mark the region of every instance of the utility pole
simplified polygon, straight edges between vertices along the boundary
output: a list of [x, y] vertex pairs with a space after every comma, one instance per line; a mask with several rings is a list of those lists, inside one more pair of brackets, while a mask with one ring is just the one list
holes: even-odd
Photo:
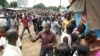
[[[41, 4], [42, 2], [44, 0], [41, 0]], [[43, 9], [42, 5], [41, 8], [42, 9]]]
[[36, 2], [36, 1], [37, 0], [34, 0], [34, 6]]
[[60, 1], [60, 9], [61, 7], [61, 0]]
[[[12, 7], [14, 7], [14, 3], [13, 5]], [[12, 1], [14, 2], [14, 0]]]

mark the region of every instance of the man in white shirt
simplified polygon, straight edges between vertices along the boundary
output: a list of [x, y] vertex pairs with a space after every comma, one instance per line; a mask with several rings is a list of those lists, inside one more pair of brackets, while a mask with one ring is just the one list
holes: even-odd
[[72, 38], [71, 37], [71, 33], [72, 33], [74, 28], [72, 24], [69, 24], [66, 29], [68, 29], [64, 32], [63, 33], [61, 37], [61, 43], [65, 42], [62, 40], [65, 38], [69, 39], [67, 40], [69, 41], [66, 41], [69, 47], [71, 48]]
[[4, 51], [3, 56], [22, 56], [21, 51], [19, 48], [19, 47], [14, 46], [9, 44], [7, 44], [7, 46]]
[[71, 48], [72, 39], [70, 34], [68, 34], [65, 32], [64, 31], [61, 37], [61, 43], [65, 42], [63, 40], [66, 36], [68, 40], [68, 46]]
[[6, 39], [7, 38], [2, 36], [0, 40], [0, 47], [1, 45], [4, 49], [5, 48], [7, 43], [8, 43]]
[[61, 27], [58, 23], [58, 21], [56, 21], [55, 19], [51, 21], [51, 31], [56, 34], [57, 34], [58, 28]]
[[[7, 31], [6, 26], [2, 26], [1, 28], [0, 26], [0, 33], [2, 36], [0, 38], [0, 47], [1, 47], [5, 48], [8, 43], [8, 40], [6, 38], [6, 33]], [[18, 40], [16, 42], [16, 46], [21, 48], [22, 44], [20, 38], [18, 38]]]
[[16, 46], [16, 42], [18, 39], [18, 34], [16, 30], [15, 29], [11, 29], [7, 31], [7, 37], [8, 43], [4, 51], [3, 56], [22, 56], [21, 49], [20, 51], [19, 47]]
[[[5, 48], [8, 43], [8, 40], [5, 39], [7, 38], [2, 36], [0, 40], [0, 46], [3, 46]], [[20, 38], [18, 38], [18, 40], [16, 42], [16, 46], [20, 48], [22, 45]]]

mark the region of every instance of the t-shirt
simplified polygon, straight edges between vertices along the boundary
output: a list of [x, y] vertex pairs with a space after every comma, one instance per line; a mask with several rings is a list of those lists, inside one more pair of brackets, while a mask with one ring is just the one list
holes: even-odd
[[33, 19], [32, 20], [33, 24], [37, 24], [37, 18]]
[[42, 23], [42, 27], [44, 27], [46, 23], [50, 23], [50, 21], [43, 21]]
[[[8, 40], [6, 40], [6, 37], [1, 37], [0, 42], [0, 46], [3, 46], [5, 48], [8, 43]], [[17, 43], [16, 41], [16, 46], [19, 47], [22, 45], [21, 41], [18, 37]]]
[[55, 42], [56, 42], [56, 35], [50, 31], [48, 34], [44, 31], [41, 31], [41, 33], [40, 31], [36, 37], [36, 40], [41, 39], [42, 40], [42, 44], [41, 48], [48, 49], [48, 48], [52, 49], [54, 47], [52, 46], [48, 47], [47, 45], [52, 43]]
[[0, 14], [0, 17], [5, 17], [4, 14]]
[[5, 48], [6, 47], [7, 41], [5, 37], [1, 37], [0, 42], [0, 46], [3, 46]]
[[11, 19], [11, 28], [14, 28], [17, 24], [18, 26], [18, 23], [16, 19]]
[[22, 21], [24, 27], [28, 27], [28, 19], [23, 18]]
[[32, 18], [30, 15], [29, 17], [27, 17], [29, 23], [32, 19]]
[[65, 42], [63, 40], [64, 37], [67, 37], [68, 39], [68, 45], [71, 49], [71, 41], [72, 43], [71, 35], [66, 33], [67, 32], [63, 32], [61, 38], [61, 43]]
[[69, 21], [65, 19], [62, 23], [62, 26], [65, 31], [67, 26], [72, 20], [69, 20]]
[[20, 48], [9, 44], [8, 43], [4, 51], [3, 56], [22, 56], [22, 54]]
[[57, 21], [53, 21], [55, 22], [51, 22], [51, 31], [56, 34], [59, 28], [60, 27], [61, 27], [58, 23]]

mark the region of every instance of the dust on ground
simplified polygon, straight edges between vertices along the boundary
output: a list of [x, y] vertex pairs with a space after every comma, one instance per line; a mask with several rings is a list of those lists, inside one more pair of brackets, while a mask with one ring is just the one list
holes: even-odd
[[[23, 39], [22, 42], [22, 56], [39, 56], [41, 45], [41, 40], [37, 40], [39, 41], [33, 43], [30, 41], [28, 32], [27, 29], [24, 33]], [[30, 31], [32, 36], [35, 36], [35, 33], [33, 29], [33, 25], [30, 26]], [[23, 27], [21, 24], [19, 27], [19, 36], [21, 36], [22, 31]], [[61, 39], [57, 37], [57, 40], [60, 40]], [[2, 56], [1, 54], [0, 56]], [[58, 42], [59, 42], [60, 41], [58, 41]], [[2, 52], [1, 53], [2, 55]]]

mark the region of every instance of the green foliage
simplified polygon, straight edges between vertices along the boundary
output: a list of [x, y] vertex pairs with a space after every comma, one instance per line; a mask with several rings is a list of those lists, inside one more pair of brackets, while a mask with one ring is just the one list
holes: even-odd
[[63, 7], [61, 6], [60, 4], [58, 7], [59, 9]]
[[14, 1], [10, 3], [9, 7], [17, 7], [17, 1]]
[[46, 6], [42, 3], [40, 3], [38, 4], [33, 6], [33, 8], [44, 9], [49, 9], [54, 11], [58, 11], [60, 9], [55, 6], [54, 6], [44, 7]]
[[0, 5], [4, 7], [6, 6], [6, 0], [0, 0]]
[[48, 7], [47, 8], [54, 11], [58, 11], [60, 9], [55, 6], [50, 6]]
[[9, 4], [6, 0], [5, 5], [5, 7], [9, 7]]
[[33, 6], [33, 8], [45, 9], [45, 5], [41, 3], [38, 4]]

